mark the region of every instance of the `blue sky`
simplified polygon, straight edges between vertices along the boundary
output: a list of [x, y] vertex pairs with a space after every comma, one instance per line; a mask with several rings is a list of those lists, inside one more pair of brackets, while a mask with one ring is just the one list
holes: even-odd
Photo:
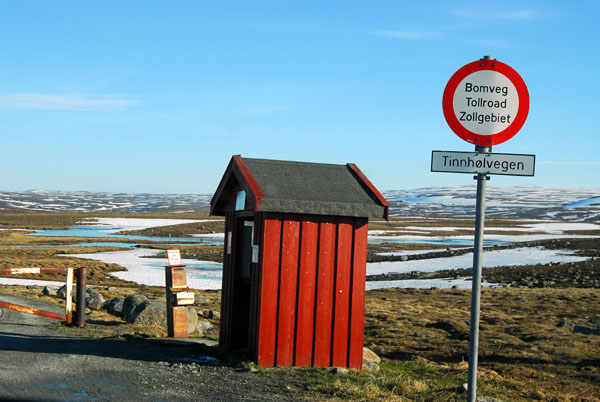
[[489, 54], [517, 69], [529, 88], [531, 104], [528, 120], [516, 137], [494, 147], [493, 152], [536, 154], [536, 177], [493, 176], [490, 185], [573, 187], [600, 187], [600, 54], [599, 1], [259, 1], [219, 2], [197, 1], [0, 1], [0, 6], [0, 191], [18, 191], [33, 189], [165, 193], [213, 193], [232, 154], [261, 158], [333, 163], [355, 162], [380, 190], [475, 184], [469, 174], [430, 173], [431, 150], [473, 151], [473, 146], [453, 134], [444, 119], [441, 104], [443, 90], [449, 78], [461, 66]]

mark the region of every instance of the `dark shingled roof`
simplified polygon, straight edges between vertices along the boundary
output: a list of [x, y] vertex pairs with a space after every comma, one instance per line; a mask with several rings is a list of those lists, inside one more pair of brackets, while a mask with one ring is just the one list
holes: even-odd
[[[363, 217], [376, 217], [387, 218], [387, 210], [389, 205], [381, 195], [355, 165], [350, 164], [344, 165], [257, 159], [234, 157], [231, 163], [245, 164], [251, 177], [238, 178], [238, 180], [254, 181], [262, 193], [257, 195], [256, 210], [270, 212], [283, 212], [309, 214]], [[215, 198], [226, 189], [222, 188], [228, 174], [226, 172]], [[215, 210], [218, 200], [213, 199], [211, 212], [217, 213], [222, 211]]]

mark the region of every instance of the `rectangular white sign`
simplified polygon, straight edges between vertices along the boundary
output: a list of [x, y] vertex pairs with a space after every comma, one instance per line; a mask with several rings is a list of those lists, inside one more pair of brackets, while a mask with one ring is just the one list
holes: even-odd
[[432, 151], [431, 170], [433, 172], [470, 173], [478, 173], [519, 176], [534, 176], [535, 166], [535, 155], [521, 154], [488, 153], [472, 152], [441, 151]]
[[176, 249], [170, 249], [165, 251], [167, 252], [168, 264], [170, 266], [178, 266], [182, 265], [180, 250]]

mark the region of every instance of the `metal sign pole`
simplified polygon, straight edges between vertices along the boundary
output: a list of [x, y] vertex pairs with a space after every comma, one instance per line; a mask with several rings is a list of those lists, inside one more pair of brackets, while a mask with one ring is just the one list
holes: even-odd
[[[476, 177], [477, 181], [476, 206], [476, 214], [474, 247], [471, 308], [470, 329], [469, 361], [468, 376], [468, 402], [476, 402], [477, 375], [479, 332], [480, 304], [483, 246], [485, 209], [485, 201], [486, 183], [488, 179], [485, 173], [479, 173]], [[476, 146], [474, 151], [482, 153], [491, 153], [491, 146]]]

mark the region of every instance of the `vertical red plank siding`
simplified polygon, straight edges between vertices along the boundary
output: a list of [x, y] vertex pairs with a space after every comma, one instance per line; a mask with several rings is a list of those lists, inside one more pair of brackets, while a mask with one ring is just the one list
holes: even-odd
[[279, 291], [278, 329], [277, 340], [276, 366], [290, 366], [293, 362], [295, 325], [296, 314], [296, 297], [298, 273], [298, 265], [300, 222], [297, 220], [289, 220], [285, 219], [283, 223], [283, 232], [281, 250], [281, 259]]
[[335, 296], [335, 304], [333, 326], [332, 359], [332, 366], [343, 367], [347, 367], [348, 345], [348, 330], [350, 306], [350, 287], [352, 263], [353, 239], [353, 226], [350, 220], [344, 219], [339, 222], [338, 229], [337, 258], [336, 267]]
[[260, 317], [258, 347], [258, 364], [264, 367], [273, 367], [275, 363], [275, 355], [277, 320], [277, 298], [279, 270], [281, 227], [281, 221], [277, 219], [266, 219], [264, 225], [263, 260], [261, 286]]
[[315, 297], [318, 241], [318, 232], [319, 224], [313, 220], [307, 219], [302, 222], [301, 239], [300, 266], [300, 270], [298, 278], [298, 296], [297, 317], [295, 366], [312, 366], [312, 359]]
[[366, 264], [368, 236], [368, 223], [367, 219], [356, 219], [355, 229], [352, 284], [350, 327], [350, 338], [348, 367], [355, 369], [362, 369], [362, 359], [364, 328], [365, 298]]
[[314, 360], [313, 365], [317, 367], [328, 367], [331, 363], [332, 309], [333, 311], [335, 258], [336, 246], [336, 224], [331, 221], [322, 221], [320, 227], [318, 280], [317, 287], [315, 321]]

